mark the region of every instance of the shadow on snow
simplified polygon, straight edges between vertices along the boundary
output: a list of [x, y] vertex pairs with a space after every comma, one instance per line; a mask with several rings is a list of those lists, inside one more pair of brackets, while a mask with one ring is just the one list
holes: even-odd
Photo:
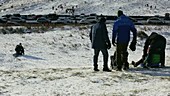
[[45, 60], [45, 59], [33, 56], [28, 55], [24, 55], [21, 57], [24, 57], [28, 59], [41, 60]]
[[46, 60], [45, 59], [34, 56], [28, 55], [19, 55], [13, 54], [14, 57], [23, 57], [27, 59], [42, 60]]
[[146, 74], [144, 75], [158, 76], [170, 76], [170, 66], [166, 66], [165, 68], [148, 68], [150, 69], [140, 67], [136, 68], [130, 68], [129, 72], [137, 73]]

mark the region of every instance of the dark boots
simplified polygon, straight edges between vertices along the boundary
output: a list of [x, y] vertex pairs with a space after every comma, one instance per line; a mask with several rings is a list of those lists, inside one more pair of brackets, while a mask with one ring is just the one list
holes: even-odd
[[99, 69], [95, 67], [94, 66], [94, 71], [99, 71]]
[[108, 68], [107, 63], [103, 65], [103, 71], [110, 72], [112, 71]]
[[110, 72], [112, 71], [108, 68], [103, 68], [103, 71]]
[[[103, 70], [103, 71], [107, 72], [111, 72], [111, 71], [108, 67], [104, 67]], [[94, 66], [94, 71], [99, 71], [98, 67], [96, 66]]]
[[94, 71], [99, 71], [98, 66], [97, 64], [94, 64]]

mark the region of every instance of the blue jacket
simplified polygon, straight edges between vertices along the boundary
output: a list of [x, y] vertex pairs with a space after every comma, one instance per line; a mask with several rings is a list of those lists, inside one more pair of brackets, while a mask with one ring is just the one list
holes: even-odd
[[129, 43], [130, 39], [130, 31], [134, 32], [133, 33], [133, 39], [136, 40], [137, 31], [133, 23], [130, 19], [130, 18], [124, 15], [121, 15], [116, 21], [113, 26], [112, 35], [112, 42], [114, 39], [114, 42], [117, 37], [117, 43]]

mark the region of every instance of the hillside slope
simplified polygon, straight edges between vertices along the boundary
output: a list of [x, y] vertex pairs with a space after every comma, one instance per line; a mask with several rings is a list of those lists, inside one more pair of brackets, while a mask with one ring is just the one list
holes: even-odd
[[[43, 14], [54, 13], [54, 12], [58, 14], [69, 14], [65, 12], [66, 10], [66, 9], [74, 7], [75, 9], [75, 14], [79, 14], [83, 13], [87, 14], [94, 13], [108, 15], [115, 15], [118, 9], [120, 9], [124, 10], [125, 13], [129, 15], [163, 15], [168, 12], [170, 11], [170, 0], [14, 0], [1, 0], [2, 5], [0, 8], [1, 12], [0, 14], [20, 13], [23, 14]], [[6, 9], [5, 11], [2, 9]], [[54, 9], [51, 8], [54, 7]], [[62, 6], [63, 8], [60, 7]]]

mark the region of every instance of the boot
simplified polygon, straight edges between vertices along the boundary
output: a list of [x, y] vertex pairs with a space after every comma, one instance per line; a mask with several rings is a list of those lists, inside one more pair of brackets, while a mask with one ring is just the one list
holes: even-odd
[[94, 64], [94, 71], [99, 71], [97, 64]]
[[106, 67], [102, 69], [104, 70], [102, 71], [110, 72], [112, 71], [108, 68]]
[[123, 67], [123, 70], [128, 70], [129, 68], [129, 64], [130, 63], [126, 62]]
[[99, 71], [99, 69], [98, 68], [94, 68], [94, 71]]

